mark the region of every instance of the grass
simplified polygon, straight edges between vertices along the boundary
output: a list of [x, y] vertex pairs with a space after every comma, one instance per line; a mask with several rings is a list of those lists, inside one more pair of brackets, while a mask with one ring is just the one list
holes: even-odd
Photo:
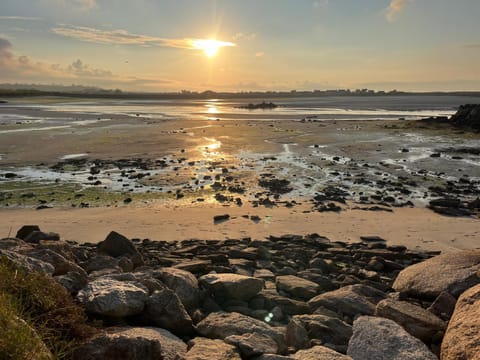
[[70, 359], [77, 343], [93, 335], [97, 331], [87, 324], [83, 308], [76, 304], [67, 290], [55, 282], [51, 277], [34, 272], [28, 272], [18, 268], [3, 256], [0, 260], [0, 360], [42, 359]]

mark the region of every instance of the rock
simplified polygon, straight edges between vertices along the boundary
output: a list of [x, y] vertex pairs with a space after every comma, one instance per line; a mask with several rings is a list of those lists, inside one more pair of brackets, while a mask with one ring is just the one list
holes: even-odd
[[414, 337], [393, 321], [388, 319], [378, 317], [362, 316], [355, 320], [353, 324], [353, 334], [348, 346], [347, 355], [351, 356], [354, 360], [410, 360], [438, 360], [436, 356], [419, 340]]
[[425, 261], [408, 267], [400, 272], [395, 281], [392, 287], [397, 291], [404, 293], [408, 296], [423, 299], [432, 300], [436, 298], [441, 292], [445, 291], [457, 298], [465, 290], [479, 283], [480, 279], [477, 274], [480, 269], [480, 250], [467, 250], [459, 252], [446, 254], [434, 257]]
[[230, 345], [223, 341], [222, 340], [197, 337], [197, 338], [192, 339], [189, 343], [190, 348], [186, 354], [184, 360], [226, 360], [230, 359], [235, 360], [242, 360], [235, 346]]
[[306, 350], [301, 350], [291, 356], [292, 359], [301, 360], [352, 360], [352, 357], [337, 352], [329, 348], [322, 346], [315, 346], [311, 348]]
[[165, 289], [163, 290], [154, 292], [146, 301], [144, 314], [146, 319], [154, 325], [170, 331], [178, 335], [185, 335], [193, 333], [193, 326], [192, 321], [176, 294], [171, 289]]
[[218, 312], [216, 313], [211, 313], [197, 325], [197, 332], [206, 337], [224, 339], [233, 335], [240, 335], [254, 333], [269, 337], [271, 338], [276, 342], [280, 352], [285, 348], [284, 335], [280, 330], [270, 326], [264, 322], [235, 312], [231, 313]]
[[345, 315], [351, 318], [353, 318], [358, 315], [374, 315], [376, 304], [387, 296], [383, 292], [365, 285], [358, 284], [356, 285], [349, 285], [336, 290], [324, 293], [311, 299], [308, 303], [312, 309], [324, 307], [341, 315]]
[[196, 274], [205, 274], [210, 271], [212, 264], [213, 263], [209, 260], [186, 260], [174, 266], [175, 268], [190, 272]]
[[24, 225], [17, 231], [16, 238], [23, 240], [25, 240], [29, 234], [30, 235], [33, 232], [37, 231], [41, 231], [38, 225]]
[[480, 359], [480, 343], [479, 339], [480, 329], [480, 284], [464, 292], [459, 298], [456, 304], [454, 313], [450, 321], [441, 346], [441, 360], [463, 359], [468, 360]]
[[457, 301], [452, 295], [447, 292], [442, 292], [435, 300], [432, 304], [427, 310], [436, 315], [442, 319], [448, 321], [451, 317], [455, 308], [456, 302]]
[[23, 240], [28, 243], [31, 243], [38, 244], [40, 241], [45, 240], [57, 241], [60, 240], [59, 234], [51, 232], [47, 233], [40, 231], [31, 231]]
[[40, 273], [52, 275], [55, 269], [51, 264], [38, 259], [16, 253], [16, 252], [5, 250], [0, 250], [0, 256], [4, 256], [12, 263], [16, 266], [28, 272], [35, 271]]
[[127, 316], [139, 314], [143, 311], [147, 297], [148, 291], [140, 283], [130, 282], [123, 282], [106, 278], [100, 278], [91, 282], [83, 289], [78, 293], [77, 298], [86, 308], [88, 312], [101, 315], [119, 318]]
[[99, 335], [90, 340], [75, 351], [75, 360], [129, 360], [133, 359], [152, 360], [162, 359], [167, 360], [177, 360], [185, 355], [187, 351], [187, 345], [178, 338], [166, 330], [152, 327], [128, 327], [126, 328], [113, 329], [107, 333]]
[[228, 336], [225, 340], [225, 342], [236, 346], [244, 357], [248, 358], [266, 353], [273, 353], [273, 354], [278, 352], [278, 346], [274, 340], [271, 337], [255, 333], [249, 334]]
[[66, 259], [61, 255], [55, 252], [48, 249], [39, 249], [28, 252], [28, 256], [30, 256], [49, 263], [53, 265], [55, 270], [54, 271], [53, 276], [60, 275], [64, 275], [70, 272], [77, 273], [82, 276], [86, 279], [87, 275], [83, 268], [82, 268], [73, 262]]
[[98, 249], [103, 252], [114, 257], [120, 257], [126, 255], [130, 257], [135, 267], [143, 265], [143, 259], [141, 255], [136, 248], [132, 242], [124, 236], [112, 230], [106, 238], [106, 239], [98, 244]]
[[461, 105], [456, 113], [452, 116], [450, 120], [454, 123], [456, 127], [465, 128], [470, 128], [476, 130], [480, 130], [480, 104], [467, 104], [465, 105]]
[[275, 291], [268, 290], [264, 290], [258, 295], [264, 299], [266, 308], [272, 308], [277, 306], [281, 309], [284, 314], [293, 315], [311, 313], [311, 310], [309, 306], [306, 302], [291, 299], [287, 297], [281, 296]]
[[352, 333], [352, 327], [346, 323], [337, 318], [329, 317], [324, 315], [315, 314], [311, 315], [300, 315], [294, 316], [287, 327], [286, 340], [287, 338], [287, 345], [299, 349], [309, 347], [311, 343], [305, 341], [303, 329], [305, 329], [309, 340], [313, 339], [320, 340], [322, 344], [329, 344], [343, 348], [345, 350]]
[[20, 239], [14, 238], [4, 238], [0, 240], [0, 249], [3, 250], [7, 250], [19, 253], [27, 252], [34, 249], [34, 248], [31, 244], [27, 244], [27, 243]]
[[71, 294], [75, 294], [87, 285], [87, 278], [82, 274], [75, 272], [68, 272], [68, 273], [54, 277], [55, 281], [67, 289]]
[[119, 266], [119, 260], [115, 258], [108, 255], [99, 254], [88, 260], [85, 264], [82, 264], [83, 268], [89, 273], [96, 271], [107, 269], [117, 269], [122, 270]]
[[154, 272], [154, 276], [158, 278], [169, 288], [174, 291], [181, 301], [186, 309], [192, 309], [198, 306], [200, 298], [200, 293], [197, 279], [193, 274], [187, 271], [175, 268], [163, 268]]
[[223, 273], [221, 274], [211, 274], [205, 275], [199, 278], [200, 284], [213, 294], [216, 298], [223, 299], [231, 299], [248, 300], [258, 294], [264, 286], [264, 281], [257, 278], [229, 273]]
[[431, 343], [433, 336], [439, 332], [443, 333], [446, 327], [446, 323], [430, 312], [416, 305], [403, 301], [398, 301], [390, 299], [381, 300], [377, 305], [375, 315], [387, 318], [392, 320], [403, 327], [410, 334], [426, 343]]
[[283, 290], [291, 296], [295, 298], [299, 298], [303, 300], [308, 300], [315, 296], [319, 288], [318, 284], [313, 282], [296, 276], [290, 275], [284, 276], [277, 276], [276, 280], [276, 284], [278, 291]]

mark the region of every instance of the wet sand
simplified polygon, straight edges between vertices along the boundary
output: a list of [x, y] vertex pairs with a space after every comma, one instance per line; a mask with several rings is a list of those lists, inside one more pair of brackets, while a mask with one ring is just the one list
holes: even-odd
[[[263, 207], [254, 208], [250, 206], [236, 207], [224, 207], [216, 205], [197, 205], [188, 207], [156, 204], [148, 206], [123, 206], [115, 208], [65, 209], [48, 209], [40, 211], [29, 209], [0, 209], [0, 233], [2, 237], [14, 232], [26, 223], [39, 225], [42, 230], [58, 232], [63, 239], [95, 243], [103, 240], [110, 231], [114, 230], [133, 238], [157, 240], [211, 239], [216, 240], [245, 238], [261, 239], [271, 235], [297, 234], [302, 235], [317, 233], [334, 241], [355, 242], [360, 241], [360, 236], [379, 236], [385, 239], [389, 245], [404, 245], [411, 249], [440, 250], [445, 253], [461, 249], [480, 248], [480, 223], [478, 219], [445, 217], [423, 208], [407, 208], [395, 209], [393, 213], [355, 210], [347, 210], [338, 214], [334, 213], [305, 212], [301, 205], [293, 209], [281, 208], [267, 209]], [[230, 214], [230, 220], [214, 225], [213, 216], [223, 214]], [[258, 215], [261, 220], [257, 223], [241, 215]]]

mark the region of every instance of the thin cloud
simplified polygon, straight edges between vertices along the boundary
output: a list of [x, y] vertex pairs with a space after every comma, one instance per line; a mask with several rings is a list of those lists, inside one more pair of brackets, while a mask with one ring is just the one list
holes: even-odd
[[395, 22], [399, 14], [403, 12], [404, 8], [410, 3], [414, 0], [391, 0], [390, 4], [387, 9], [386, 12], [386, 19], [390, 22]]
[[[191, 38], [179, 39], [165, 38], [139, 34], [133, 34], [121, 29], [113, 30], [104, 30], [87, 27], [68, 25], [62, 25], [52, 29], [52, 33], [66, 37], [73, 38], [82, 41], [100, 44], [121, 45], [130, 45], [149, 46], [168, 47], [199, 50], [197, 43], [205, 40]], [[228, 42], [219, 42], [219, 47], [228, 46], [235, 46], [235, 44]]]
[[0, 16], [0, 20], [4, 20], [23, 21], [39, 21], [43, 20], [42, 18], [38, 17], [33, 17], [15, 16]]
[[97, 0], [48, 0], [52, 3], [66, 7], [74, 7], [81, 10], [87, 11], [95, 8], [98, 7]]

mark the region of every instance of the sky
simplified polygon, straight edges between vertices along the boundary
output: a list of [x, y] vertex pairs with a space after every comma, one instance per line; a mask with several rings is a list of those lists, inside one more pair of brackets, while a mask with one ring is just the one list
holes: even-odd
[[480, 90], [480, 0], [134, 0], [0, 0], [0, 83], [74, 84], [135, 91], [149, 91], [212, 90], [216, 91], [348, 89], [365, 88], [380, 90], [433, 91]]

